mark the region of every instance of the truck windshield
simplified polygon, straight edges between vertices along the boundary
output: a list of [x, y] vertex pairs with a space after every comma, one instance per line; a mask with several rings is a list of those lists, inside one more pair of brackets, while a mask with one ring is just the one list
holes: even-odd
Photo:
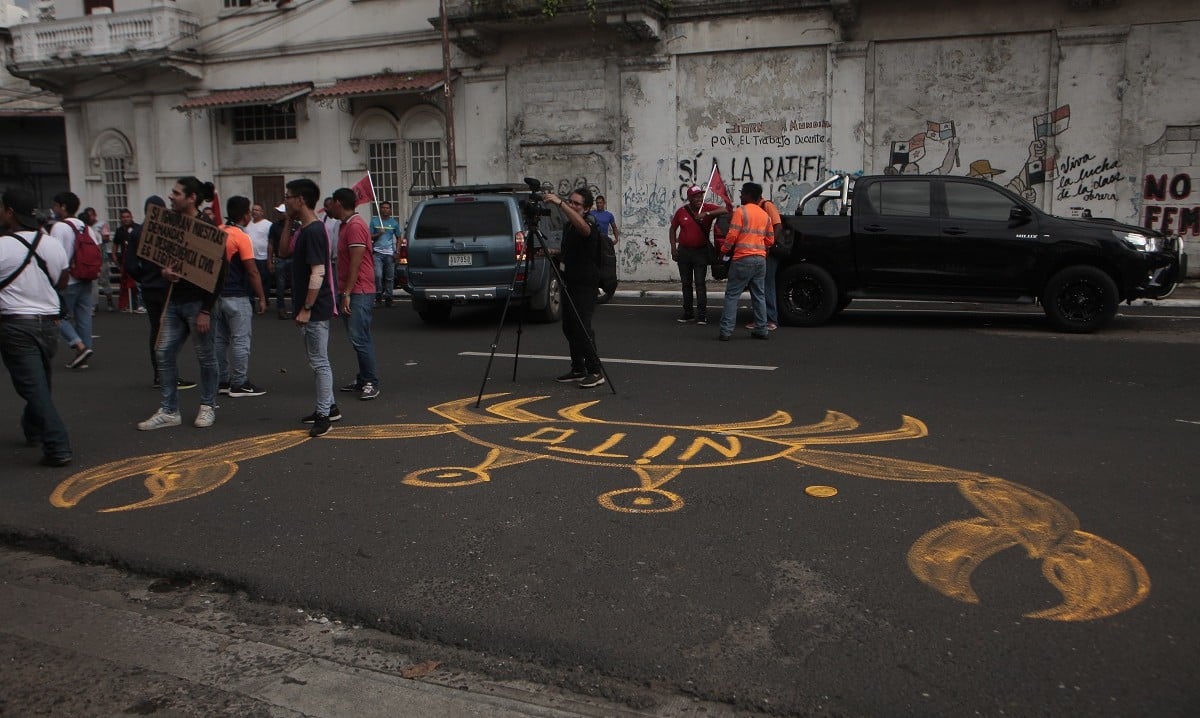
[[415, 231], [410, 240], [414, 241], [460, 237], [491, 236], [513, 236], [513, 232], [508, 205], [503, 202], [460, 202], [443, 204], [429, 204], [424, 207], [415, 225]]

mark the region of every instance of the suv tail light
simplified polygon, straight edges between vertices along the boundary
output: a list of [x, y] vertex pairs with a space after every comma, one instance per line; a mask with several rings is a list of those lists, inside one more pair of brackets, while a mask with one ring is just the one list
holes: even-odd
[[515, 251], [515, 258], [519, 268], [517, 272], [517, 281], [524, 281], [525, 276], [523, 271], [527, 248], [526, 243], [526, 236], [524, 231], [518, 231], [515, 235], [514, 239]]
[[400, 236], [398, 243], [396, 260], [398, 264], [407, 265], [408, 261], [408, 252], [409, 242], [407, 236]]

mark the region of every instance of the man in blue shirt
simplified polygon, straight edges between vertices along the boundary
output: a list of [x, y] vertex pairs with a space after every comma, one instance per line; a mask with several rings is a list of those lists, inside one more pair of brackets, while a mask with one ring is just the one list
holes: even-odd
[[391, 203], [384, 201], [379, 204], [379, 215], [370, 219], [370, 230], [373, 243], [374, 273], [376, 292], [376, 306], [383, 302], [388, 307], [393, 306], [393, 292], [395, 285], [395, 255], [400, 229], [399, 221], [392, 216]]
[[594, 218], [602, 236], [609, 239], [610, 242], [615, 245], [619, 240], [619, 231], [615, 221], [615, 215], [606, 209], [606, 199], [602, 194], [595, 197], [595, 209], [588, 213]]

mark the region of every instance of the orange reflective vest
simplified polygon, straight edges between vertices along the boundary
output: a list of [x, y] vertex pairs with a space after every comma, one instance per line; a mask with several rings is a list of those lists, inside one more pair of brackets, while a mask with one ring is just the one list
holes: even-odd
[[734, 261], [747, 256], [766, 256], [767, 250], [774, 242], [774, 231], [768, 214], [757, 204], [739, 206], [734, 212], [724, 242], [724, 251], [731, 254]]

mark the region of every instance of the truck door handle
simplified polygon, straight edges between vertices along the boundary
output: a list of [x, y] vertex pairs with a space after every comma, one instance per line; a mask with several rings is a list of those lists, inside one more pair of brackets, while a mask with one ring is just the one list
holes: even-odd
[[876, 224], [866, 225], [863, 229], [870, 232], [879, 232], [886, 231], [887, 228], [884, 226]]
[[957, 227], [947, 227], [943, 229], [943, 233], [950, 235], [960, 235], [967, 234], [967, 230]]

